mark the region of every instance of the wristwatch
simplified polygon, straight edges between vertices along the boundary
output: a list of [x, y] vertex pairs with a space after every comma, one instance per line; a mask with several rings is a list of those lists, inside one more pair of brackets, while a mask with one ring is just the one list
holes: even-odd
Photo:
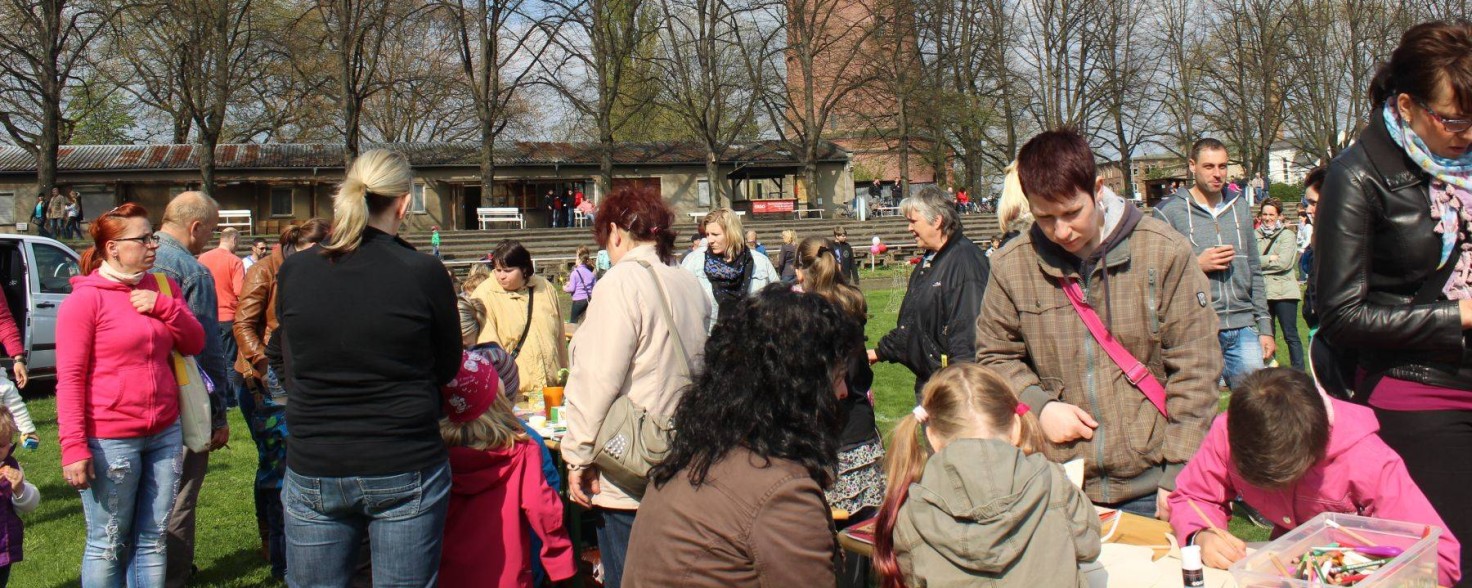
[[21, 364], [27, 363], [28, 355], [27, 353], [21, 353], [13, 356], [13, 361], [17, 363], [23, 363]]

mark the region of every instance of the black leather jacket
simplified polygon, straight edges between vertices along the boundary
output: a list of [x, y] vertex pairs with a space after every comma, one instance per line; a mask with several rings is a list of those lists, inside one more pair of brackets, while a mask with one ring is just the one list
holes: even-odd
[[1314, 282], [1321, 333], [1337, 349], [1356, 352], [1358, 364], [1369, 376], [1385, 376], [1447, 388], [1472, 391], [1472, 356], [1469, 352], [1468, 335], [1461, 325], [1458, 303], [1437, 294], [1434, 301], [1414, 304], [1415, 297], [1436, 271], [1442, 247], [1441, 237], [1435, 233], [1429, 198], [1430, 176], [1409, 159], [1391, 138], [1377, 110], [1356, 143], [1333, 160], [1328, 171], [1316, 217]]
[[900, 309], [896, 328], [882, 337], [875, 350], [880, 360], [901, 363], [916, 375], [915, 389], [917, 396], [930, 376], [942, 367], [942, 356], [947, 356], [950, 362], [975, 362], [975, 326], [990, 273], [989, 262], [981, 250], [958, 230], [934, 256], [929, 267], [916, 266], [908, 282], [908, 288]]

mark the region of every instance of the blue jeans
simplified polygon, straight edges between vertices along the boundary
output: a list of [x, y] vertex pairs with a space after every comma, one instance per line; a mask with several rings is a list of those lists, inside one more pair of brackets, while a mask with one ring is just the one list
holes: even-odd
[[1234, 388], [1242, 378], [1264, 367], [1262, 348], [1257, 330], [1253, 327], [1243, 327], [1219, 331], [1219, 341], [1224, 360], [1222, 377], [1226, 380], [1228, 387]]
[[233, 321], [219, 321], [217, 335], [221, 344], [220, 348], [226, 360], [226, 383], [215, 383], [220, 395], [231, 408], [238, 406], [238, 396], [244, 385], [243, 376], [233, 368], [238, 354], [238, 345], [233, 333]]
[[287, 581], [292, 588], [347, 587], [354, 573], [357, 553], [366, 531], [372, 547], [372, 573], [374, 586], [436, 586], [442, 539], [449, 504], [450, 468], [446, 461], [418, 471], [386, 476], [342, 477], [312, 477], [297, 474], [288, 467], [282, 497], [285, 514]]
[[626, 558], [631, 534], [637, 511], [633, 510], [613, 510], [600, 508], [601, 522], [597, 528], [597, 538], [604, 575], [603, 588], [619, 588]]
[[166, 568], [166, 550], [165, 533], [178, 485], [183, 457], [181, 426], [177, 423], [152, 436], [120, 439], [89, 438], [94, 477], [88, 489], [81, 491], [81, 499], [87, 526], [87, 534], [82, 563], [81, 578], [83, 587], [160, 586], [164, 584]]

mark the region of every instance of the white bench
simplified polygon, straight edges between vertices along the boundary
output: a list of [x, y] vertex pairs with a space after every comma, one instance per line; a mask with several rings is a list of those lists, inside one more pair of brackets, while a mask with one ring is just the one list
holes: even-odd
[[794, 218], [800, 220], [802, 219], [813, 218], [809, 215], [816, 214], [817, 219], [823, 219], [823, 209], [809, 208], [807, 209], [793, 210]]
[[888, 216], [898, 216], [900, 213], [900, 207], [895, 206], [893, 207], [877, 207], [874, 209], [879, 217]]
[[489, 223], [502, 222], [513, 222], [518, 224], [520, 228], [525, 229], [525, 223], [524, 218], [520, 210], [514, 207], [481, 207], [476, 209], [480, 229], [484, 231]]
[[251, 210], [220, 210], [217, 230], [233, 227], [248, 235], [253, 235], [253, 216]]
[[[688, 215], [692, 220], [694, 222], [698, 224], [709, 212], [689, 212]], [[738, 217], [744, 217], [747, 213], [744, 211], [734, 211]]]

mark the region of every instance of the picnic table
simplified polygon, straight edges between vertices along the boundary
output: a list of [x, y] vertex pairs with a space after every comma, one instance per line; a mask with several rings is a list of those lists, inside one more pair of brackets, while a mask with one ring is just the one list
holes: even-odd
[[[1100, 533], [1109, 534], [1097, 562], [1082, 565], [1091, 588], [1174, 588], [1182, 586], [1181, 564], [1178, 549], [1173, 548], [1166, 536], [1172, 532], [1168, 522], [1119, 511], [1118, 526], [1111, 535], [1112, 518], [1103, 522]], [[866, 557], [872, 557], [873, 544], [855, 537], [851, 532], [866, 525], [861, 523], [839, 532], [839, 544], [847, 551]], [[1207, 567], [1205, 571], [1206, 585], [1210, 588], [1235, 588], [1236, 584], [1228, 572]]]

